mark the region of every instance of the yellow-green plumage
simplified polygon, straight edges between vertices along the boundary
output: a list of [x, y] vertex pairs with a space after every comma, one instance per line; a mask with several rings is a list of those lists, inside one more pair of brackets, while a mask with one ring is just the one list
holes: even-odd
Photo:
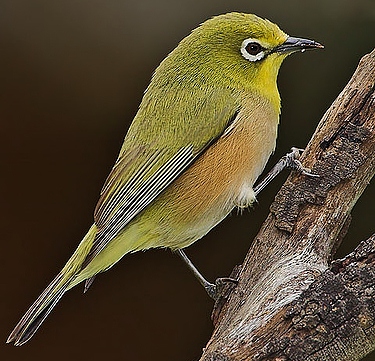
[[[254, 201], [253, 184], [262, 171], [270, 155], [275, 148], [280, 107], [280, 100], [276, 83], [277, 74], [282, 61], [290, 52], [275, 50], [287, 41], [288, 36], [273, 23], [249, 14], [232, 13], [211, 18], [196, 29], [187, 37], [167, 56], [156, 70], [142, 100], [138, 111], [128, 132], [116, 163], [104, 187], [94, 215], [94, 224], [64, 268], [21, 320], [8, 340], [21, 345], [31, 337], [65, 291], [109, 268], [127, 253], [156, 247], [183, 248], [198, 240], [227, 215], [235, 206], [246, 207]], [[241, 54], [244, 39], [254, 39], [264, 50], [264, 58], [252, 62]]]
[[[252, 15], [234, 13], [211, 19], [195, 30], [164, 60], [156, 70], [126, 137], [119, 157], [119, 161], [137, 146], [147, 144], [147, 152], [137, 157], [136, 168], [151, 149], [168, 148], [166, 157], [171, 156], [181, 147], [193, 144], [195, 151], [199, 151], [224, 131], [231, 116], [240, 110], [240, 120], [237, 125], [242, 129], [231, 134], [215, 144], [215, 152], [208, 151], [154, 202], [125, 229], [123, 233], [98, 255], [74, 282], [76, 284], [113, 264], [127, 252], [157, 247], [183, 248], [200, 238], [225, 217], [235, 207], [237, 195], [244, 181], [252, 185], [263, 169], [276, 144], [276, 130], [280, 108], [280, 100], [276, 84], [277, 73], [281, 60], [277, 59], [277, 67], [272, 63], [258, 68], [260, 85], [256, 81], [258, 77], [238, 51], [244, 39], [257, 36], [272, 47], [283, 43], [287, 37], [276, 25]], [[126, 183], [129, 173], [121, 172], [121, 181]], [[252, 30], [248, 27], [252, 20]], [[242, 140], [244, 144], [240, 145], [238, 140]]]

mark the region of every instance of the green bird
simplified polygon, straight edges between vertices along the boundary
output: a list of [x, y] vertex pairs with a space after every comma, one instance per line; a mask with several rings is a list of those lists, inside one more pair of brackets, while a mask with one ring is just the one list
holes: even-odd
[[66, 291], [85, 280], [85, 291], [98, 273], [108, 270], [127, 253], [155, 248], [183, 249], [201, 238], [228, 215], [236, 207], [247, 207], [255, 201], [253, 186], [275, 148], [280, 110], [280, 99], [276, 82], [279, 69], [284, 59], [293, 52], [322, 47], [319, 43], [305, 39], [290, 37], [271, 22], [251, 14], [229, 13], [211, 18], [192, 31], [161, 63], [155, 71], [124, 141], [117, 160], [104, 185], [94, 213], [94, 223], [68, 262], [20, 320], [7, 340], [21, 346], [30, 339]]

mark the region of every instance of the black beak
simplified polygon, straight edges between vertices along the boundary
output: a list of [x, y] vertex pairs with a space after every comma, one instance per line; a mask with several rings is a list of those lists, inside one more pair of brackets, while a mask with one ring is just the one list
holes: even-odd
[[273, 52], [286, 53], [298, 51], [304, 51], [308, 49], [323, 48], [325, 47], [321, 44], [312, 40], [300, 38], [292, 37], [288, 37], [286, 41], [282, 44], [276, 47], [271, 51]]

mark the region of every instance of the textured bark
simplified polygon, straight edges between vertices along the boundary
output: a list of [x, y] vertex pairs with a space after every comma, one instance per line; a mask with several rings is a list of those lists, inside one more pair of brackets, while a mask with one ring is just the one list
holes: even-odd
[[320, 177], [314, 178], [295, 173], [291, 174], [277, 195], [271, 207], [271, 211], [254, 241], [242, 266], [234, 270], [232, 276], [238, 276], [239, 284], [233, 289], [224, 289], [222, 298], [216, 303], [213, 315], [215, 330], [203, 353], [201, 361], [268, 360], [308, 360], [358, 360], [375, 348], [374, 312], [375, 272], [375, 236], [363, 242], [357, 250], [342, 261], [335, 261], [330, 266], [330, 260], [349, 227], [351, 210], [375, 173], [375, 50], [362, 59], [353, 77], [323, 117], [301, 159], [302, 163]]

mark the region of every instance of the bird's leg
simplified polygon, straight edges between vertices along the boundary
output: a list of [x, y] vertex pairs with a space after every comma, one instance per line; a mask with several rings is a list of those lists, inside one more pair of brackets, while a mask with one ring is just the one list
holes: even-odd
[[[254, 192], [256, 196], [280, 173], [285, 169], [295, 170], [307, 176], [314, 177], [319, 177], [319, 175], [313, 174], [310, 169], [304, 167], [298, 159], [303, 151], [303, 149], [293, 147], [289, 153], [282, 157], [260, 183], [254, 187]], [[209, 296], [215, 300], [219, 299], [221, 292], [221, 286], [227, 282], [238, 283], [237, 279], [229, 278], [219, 278], [213, 283], [208, 282], [190, 260], [182, 249], [178, 249], [177, 253], [187, 265], [194, 275], [205, 289]]]
[[216, 300], [219, 298], [220, 294], [220, 286], [227, 282], [237, 283], [238, 281], [232, 278], [219, 278], [214, 282], [216, 283], [211, 283], [205, 279], [202, 275], [187, 256], [183, 250], [179, 249], [177, 253], [187, 265], [194, 275], [205, 289], [208, 294], [212, 299]]
[[281, 158], [271, 170], [267, 174], [262, 180], [261, 182], [254, 187], [254, 192], [256, 196], [280, 173], [285, 169], [295, 170], [307, 176], [314, 177], [319, 177], [319, 175], [313, 174], [310, 169], [304, 167], [299, 160], [300, 155], [303, 151], [303, 149], [292, 147], [290, 152]]

